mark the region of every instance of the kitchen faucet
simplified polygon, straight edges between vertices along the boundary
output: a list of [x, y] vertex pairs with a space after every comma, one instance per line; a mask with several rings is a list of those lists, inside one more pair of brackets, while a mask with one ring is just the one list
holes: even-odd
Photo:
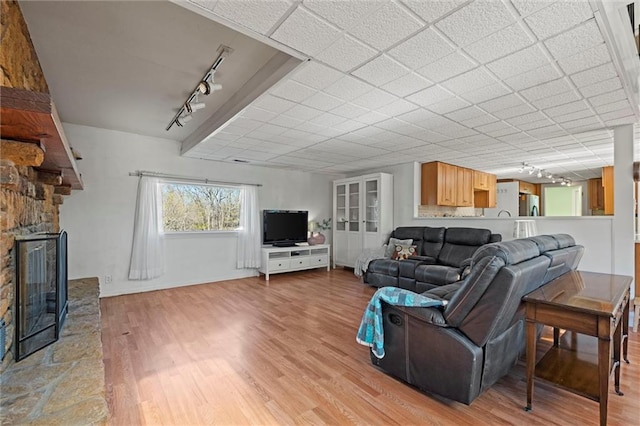
[[508, 215], [508, 217], [512, 217], [512, 215], [510, 211], [505, 209], [501, 210], [500, 210], [497, 216], [497, 217], [501, 217], [499, 216], [504, 212], [506, 212]]

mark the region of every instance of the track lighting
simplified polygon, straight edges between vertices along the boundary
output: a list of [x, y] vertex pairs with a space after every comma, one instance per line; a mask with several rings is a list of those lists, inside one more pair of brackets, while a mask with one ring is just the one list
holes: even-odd
[[542, 170], [538, 169], [538, 172], [536, 176], [539, 178], [542, 178]]
[[182, 105], [167, 126], [166, 132], [175, 124], [180, 127], [192, 119], [191, 113], [205, 107], [205, 103], [199, 102], [197, 98], [199, 94], [207, 95], [216, 90], [222, 89], [222, 85], [213, 82], [213, 77], [220, 64], [232, 53], [232, 49], [226, 46], [222, 45], [218, 48], [219, 55], [187, 99]]

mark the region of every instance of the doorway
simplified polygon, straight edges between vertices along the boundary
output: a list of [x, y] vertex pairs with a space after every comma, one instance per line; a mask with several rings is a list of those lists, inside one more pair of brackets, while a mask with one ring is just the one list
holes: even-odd
[[580, 186], [571, 187], [567, 186], [558, 186], [554, 187], [544, 187], [544, 216], [582, 216], [582, 187]]

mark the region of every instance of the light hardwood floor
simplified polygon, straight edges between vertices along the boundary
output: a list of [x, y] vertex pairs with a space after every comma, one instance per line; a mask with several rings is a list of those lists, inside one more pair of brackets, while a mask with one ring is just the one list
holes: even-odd
[[[263, 278], [251, 278], [101, 299], [105, 371], [111, 425], [159, 424], [180, 425], [218, 424], [436, 424], [527, 424], [594, 425], [598, 423], [598, 403], [536, 381], [533, 412], [523, 411], [526, 397], [524, 363], [519, 363], [509, 374], [468, 406], [423, 393], [385, 374], [371, 365], [367, 348], [356, 343], [355, 336], [363, 311], [374, 289], [362, 284], [347, 270], [316, 270], [272, 276], [267, 288]], [[640, 338], [632, 331], [629, 346], [630, 364], [623, 364], [621, 377], [624, 396], [620, 397], [610, 390], [609, 425], [640, 425]]]

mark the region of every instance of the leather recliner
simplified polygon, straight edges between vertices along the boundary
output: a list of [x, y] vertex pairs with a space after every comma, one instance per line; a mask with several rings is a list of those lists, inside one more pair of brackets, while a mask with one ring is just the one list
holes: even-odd
[[[386, 372], [422, 389], [466, 404], [470, 403], [509, 371], [524, 348], [524, 313], [522, 297], [545, 283], [560, 270], [567, 271], [576, 268], [582, 254], [583, 246], [575, 246], [570, 236], [561, 235], [545, 238], [522, 239], [484, 245], [474, 253], [470, 273], [463, 281], [435, 288], [422, 294], [431, 297], [449, 300], [445, 308], [405, 308], [382, 303], [386, 355], [381, 360], [371, 354], [372, 363]], [[557, 260], [553, 267], [554, 258], [563, 257], [565, 261]]]

